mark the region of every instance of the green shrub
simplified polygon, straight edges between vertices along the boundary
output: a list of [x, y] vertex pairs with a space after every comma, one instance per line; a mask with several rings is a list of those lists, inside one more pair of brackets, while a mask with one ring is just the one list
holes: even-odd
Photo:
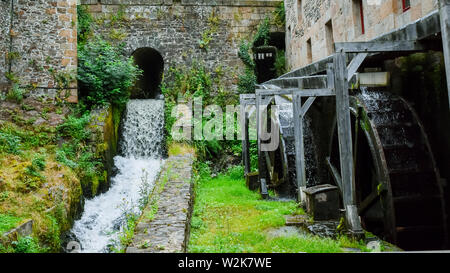
[[281, 2], [279, 5], [272, 14], [272, 18], [271, 23], [283, 29], [284, 29], [286, 23], [286, 19], [285, 17], [286, 13], [284, 3], [284, 1], [281, 1]]
[[286, 73], [287, 72], [286, 67], [286, 62], [285, 51], [281, 50], [277, 50], [276, 55], [276, 57], [274, 65], [274, 69], [276, 73], [277, 77], [278, 77]]
[[34, 166], [37, 170], [42, 171], [44, 171], [46, 166], [46, 164], [45, 155], [41, 155], [39, 154], [35, 156], [32, 161], [32, 166]]
[[86, 6], [78, 5], [77, 8], [77, 15], [78, 19], [77, 32], [78, 44], [84, 44], [92, 34], [91, 28], [91, 24], [93, 20], [92, 16], [89, 14]]
[[24, 90], [20, 88], [18, 84], [13, 84], [12, 88], [9, 91], [6, 97], [8, 100], [18, 102], [16, 103], [21, 103], [23, 100], [23, 96]]
[[262, 46], [266, 46], [269, 44], [270, 36], [270, 30], [271, 26], [270, 24], [270, 20], [267, 16], [260, 24], [258, 27], [257, 32], [254, 37], [252, 42], [252, 46], [255, 47]]
[[86, 126], [90, 123], [90, 114], [86, 113], [79, 118], [73, 115], [66, 118], [65, 122], [57, 127], [58, 134], [63, 137], [70, 138], [78, 142], [84, 141], [90, 138], [90, 131], [86, 130]]
[[[202, 97], [203, 106], [208, 105], [218, 105], [225, 114], [226, 105], [236, 105], [238, 102], [238, 95], [234, 92], [225, 89], [221, 82], [221, 77], [220, 69], [216, 69], [214, 76], [202, 63], [195, 62], [189, 67], [182, 67], [170, 68], [166, 79], [161, 86], [165, 99], [165, 127], [168, 145], [172, 140], [171, 131], [176, 119], [171, 116], [173, 109], [180, 98], [186, 101], [191, 101], [196, 97]], [[197, 139], [189, 142], [195, 147], [199, 160], [218, 160], [223, 154], [231, 149], [232, 142], [217, 140], [211, 140], [209, 141]], [[201, 120], [203, 126], [209, 119], [205, 117]]]
[[1, 214], [0, 212], [0, 234], [2, 234], [16, 227], [18, 223], [23, 219], [12, 215], [6, 214]]
[[19, 154], [20, 154], [21, 141], [20, 137], [11, 134], [6, 132], [4, 133], [0, 132], [0, 153], [5, 152], [18, 155]]
[[238, 92], [241, 93], [254, 93], [255, 91], [255, 86], [257, 83], [257, 78], [253, 69], [246, 67], [244, 73], [245, 74], [239, 75], [238, 84]]
[[78, 50], [78, 81], [81, 95], [90, 107], [102, 106], [109, 103], [119, 106], [125, 105], [129, 99], [130, 94], [130, 90], [137, 78], [143, 72], [135, 65], [132, 57], [127, 57], [122, 46], [116, 46], [102, 40], [98, 39], [97, 40], [88, 42], [84, 45], [79, 45]]
[[240, 165], [238, 166], [234, 166], [230, 168], [227, 172], [227, 175], [231, 178], [229, 179], [236, 180], [241, 180], [244, 176], [244, 167]]
[[16, 241], [12, 242], [13, 247], [15, 251], [15, 253], [37, 253], [41, 252], [41, 248], [39, 247], [38, 240], [30, 236], [25, 236], [27, 237], [21, 237]]

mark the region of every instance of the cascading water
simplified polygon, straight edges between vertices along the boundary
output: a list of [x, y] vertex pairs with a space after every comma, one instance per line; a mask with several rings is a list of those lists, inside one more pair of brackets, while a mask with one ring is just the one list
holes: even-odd
[[120, 156], [115, 156], [114, 161], [119, 173], [111, 181], [111, 187], [108, 192], [86, 201], [83, 214], [80, 220], [76, 221], [72, 230], [72, 234], [81, 245], [81, 252], [93, 253], [108, 252], [109, 246], [118, 240], [118, 233], [126, 222], [126, 214], [132, 213], [139, 214], [140, 200], [146, 192], [153, 187], [154, 181], [162, 163], [163, 124], [164, 102], [160, 100], [133, 100], [128, 102], [123, 127], [120, 146]]

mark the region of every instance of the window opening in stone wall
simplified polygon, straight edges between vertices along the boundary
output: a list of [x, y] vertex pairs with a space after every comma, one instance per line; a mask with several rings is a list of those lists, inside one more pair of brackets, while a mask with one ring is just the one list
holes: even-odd
[[410, 0], [402, 0], [403, 10], [404, 12], [410, 9], [411, 7], [411, 5]]
[[308, 64], [311, 63], [312, 63], [312, 45], [311, 38], [307, 40], [306, 44], [307, 44], [306, 48], [307, 52], [307, 60]]
[[328, 53], [330, 56], [333, 52], [334, 54], [334, 42], [333, 31], [332, 20], [329, 20], [325, 25], [326, 44], [327, 46]]
[[352, 6], [354, 22], [355, 26], [355, 34], [356, 38], [359, 35], [364, 35], [365, 33], [365, 24], [364, 11], [363, 0], [353, 0], [353, 6]]

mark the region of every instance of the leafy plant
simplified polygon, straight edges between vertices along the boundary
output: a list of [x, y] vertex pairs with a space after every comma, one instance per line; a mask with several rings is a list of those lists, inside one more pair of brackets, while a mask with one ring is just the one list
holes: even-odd
[[20, 149], [21, 145], [20, 144], [21, 140], [20, 137], [11, 134], [6, 132], [2, 133], [0, 130], [0, 152], [5, 152], [18, 155], [19, 153], [20, 155]]
[[24, 90], [20, 88], [18, 84], [13, 84], [6, 97], [8, 100], [18, 102], [16, 103], [20, 103], [24, 100], [23, 99]]
[[21, 237], [16, 241], [12, 242], [13, 248], [14, 246], [15, 253], [37, 253], [42, 252], [38, 242], [36, 238], [29, 236], [25, 236], [27, 237]]
[[89, 13], [87, 9], [87, 6], [79, 5], [77, 7], [78, 24], [77, 29], [77, 34], [78, 44], [82, 44], [86, 43], [88, 39], [91, 35], [92, 33], [91, 26], [93, 19], [91, 15]]
[[276, 25], [276, 26], [284, 29], [284, 27], [286, 23], [286, 16], [285, 18], [286, 13], [284, 3], [284, 1], [281, 1], [280, 3], [272, 14], [272, 21], [271, 19], [272, 24]]
[[78, 51], [78, 78], [82, 96], [84, 96], [88, 105], [92, 107], [104, 105], [110, 103], [119, 106], [125, 105], [129, 99], [130, 93], [130, 89], [142, 71], [135, 65], [132, 57], [126, 57], [124, 52], [123, 45], [119, 46], [115, 46], [105, 41], [99, 39], [94, 41], [88, 42], [84, 45], [79, 46]]
[[270, 21], [269, 17], [266, 17], [260, 24], [258, 27], [257, 31], [253, 39], [252, 44], [253, 47], [263, 46], [267, 46], [269, 42], [270, 38]]
[[219, 18], [216, 16], [214, 12], [212, 12], [212, 13], [208, 19], [208, 28], [202, 34], [202, 38], [199, 42], [199, 47], [203, 49], [207, 50], [210, 43], [212, 39], [214, 34], [218, 31], [219, 22]]
[[285, 51], [281, 50], [277, 50], [276, 55], [276, 57], [274, 65], [274, 69], [276, 73], [277, 76], [280, 76], [286, 73], [287, 72], [286, 67], [286, 62]]

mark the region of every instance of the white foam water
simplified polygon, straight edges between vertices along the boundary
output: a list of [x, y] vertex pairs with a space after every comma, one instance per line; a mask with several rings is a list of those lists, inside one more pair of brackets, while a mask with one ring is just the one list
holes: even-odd
[[119, 170], [117, 175], [111, 179], [111, 187], [107, 192], [85, 202], [84, 211], [80, 220], [76, 221], [72, 229], [72, 233], [81, 246], [81, 252], [90, 253], [110, 252], [109, 246], [114, 242], [118, 242], [118, 235], [126, 221], [125, 212], [139, 213], [139, 201], [142, 196], [143, 183], [149, 188], [153, 187], [155, 178], [163, 162], [162, 158], [163, 124], [164, 102], [160, 100], [133, 100], [128, 103], [122, 132], [121, 149], [121, 155], [114, 158], [115, 167]]

